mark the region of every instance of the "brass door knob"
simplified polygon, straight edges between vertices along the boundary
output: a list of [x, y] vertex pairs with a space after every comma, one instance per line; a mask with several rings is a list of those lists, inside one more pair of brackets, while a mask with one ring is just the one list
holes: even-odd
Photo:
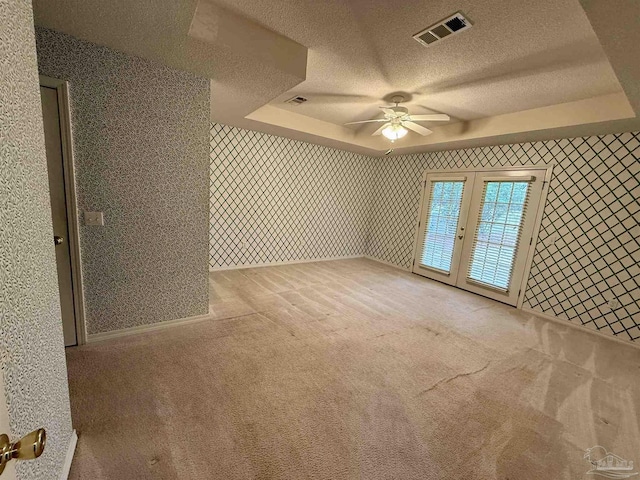
[[2, 473], [7, 463], [12, 459], [25, 460], [29, 460], [37, 458], [43, 453], [46, 443], [46, 433], [44, 429], [38, 429], [26, 435], [14, 443], [9, 442], [9, 437], [5, 434], [0, 435], [0, 476]]
[[64, 238], [60, 236], [54, 236], [54, 243], [55, 245], [59, 245], [63, 243], [64, 242]]

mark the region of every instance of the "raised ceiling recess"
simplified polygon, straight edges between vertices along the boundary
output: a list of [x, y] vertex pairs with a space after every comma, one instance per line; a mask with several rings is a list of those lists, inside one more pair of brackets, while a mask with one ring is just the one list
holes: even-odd
[[[500, 2], [492, 0], [371, 0], [264, 2], [253, 0], [156, 0], [151, 3], [126, 0], [33, 0], [36, 24], [211, 78], [211, 121], [369, 154], [384, 154], [391, 144], [383, 135], [372, 136], [379, 124], [344, 125], [359, 120], [377, 118], [393, 92], [407, 92], [402, 106], [413, 115], [448, 114], [452, 121], [426, 124], [431, 135], [408, 134], [394, 142], [394, 154], [488, 144], [587, 135], [640, 128], [624, 89], [638, 88], [623, 65], [634, 63], [632, 41], [617, 49], [617, 39], [631, 38], [634, 22], [604, 24], [611, 16], [584, 0], [585, 8], [593, 10], [599, 39], [579, 1], [551, 0]], [[639, 8], [637, 0], [620, 0], [632, 17]], [[439, 38], [422, 44], [413, 39], [417, 32]], [[608, 47], [616, 64], [615, 74], [601, 45]], [[300, 96], [308, 101], [289, 101]], [[615, 75], [622, 75], [623, 86]]]

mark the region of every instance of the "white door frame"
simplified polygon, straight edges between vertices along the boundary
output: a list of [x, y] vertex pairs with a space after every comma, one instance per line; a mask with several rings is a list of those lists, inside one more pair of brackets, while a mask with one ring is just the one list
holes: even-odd
[[74, 304], [77, 344], [81, 345], [86, 343], [87, 336], [85, 320], [85, 308], [83, 290], [80, 247], [79, 224], [75, 186], [75, 178], [72, 141], [71, 116], [70, 109], [68, 82], [40, 75], [40, 86], [56, 89], [57, 93], [60, 125], [64, 178], [65, 184], [65, 197], [69, 234], [69, 244], [71, 260], [71, 270]]
[[534, 169], [545, 170], [543, 185], [539, 205], [535, 212], [535, 217], [531, 243], [528, 248], [523, 276], [519, 289], [518, 299], [515, 308], [521, 309], [523, 304], [526, 291], [526, 286], [530, 272], [533, 258], [538, 239], [541, 223], [553, 170], [555, 164], [551, 164], [512, 166], [504, 166], [483, 168], [471, 167], [465, 167], [454, 169], [440, 169], [426, 170], [423, 174], [422, 180], [420, 185], [422, 190], [420, 199], [420, 203], [414, 236], [414, 255], [411, 270], [412, 274], [419, 255], [419, 248], [421, 225], [425, 200], [427, 176], [430, 174], [443, 173], [453, 175], [475, 172], [524, 171]]
[[[468, 202], [466, 201], [473, 193], [469, 185], [473, 185], [475, 172], [468, 172], [464, 174], [457, 172], [438, 173], [430, 172], [425, 175], [423, 185], [423, 193], [420, 198], [423, 203], [420, 208], [421, 214], [429, 207], [430, 193], [432, 189], [431, 185], [427, 188], [430, 182], [443, 181], [463, 181], [464, 185], [461, 199], [458, 223], [462, 218], [466, 218], [468, 214]], [[455, 286], [455, 280], [457, 276], [457, 271], [462, 250], [462, 242], [455, 242], [451, 264], [451, 268], [448, 273], [439, 271], [436, 269], [424, 266], [418, 260], [421, 254], [420, 247], [425, 237], [427, 224], [427, 217], [423, 224], [421, 215], [418, 223], [417, 236], [417, 241], [414, 250], [414, 261], [412, 267], [413, 273], [419, 273], [415, 270], [424, 270], [431, 278], [453, 286]], [[456, 229], [455, 235], [458, 235], [458, 225]]]

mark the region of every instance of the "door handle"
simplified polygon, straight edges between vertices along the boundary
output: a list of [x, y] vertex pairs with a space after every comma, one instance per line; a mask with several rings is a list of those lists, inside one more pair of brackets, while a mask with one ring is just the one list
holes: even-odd
[[61, 245], [64, 241], [64, 238], [59, 236], [54, 236], [54, 243], [57, 247], [57, 245]]
[[23, 460], [29, 460], [37, 458], [43, 453], [46, 443], [46, 434], [45, 430], [41, 428], [26, 435], [14, 443], [9, 442], [9, 437], [5, 434], [0, 435], [0, 476], [2, 473], [7, 463], [12, 459]]

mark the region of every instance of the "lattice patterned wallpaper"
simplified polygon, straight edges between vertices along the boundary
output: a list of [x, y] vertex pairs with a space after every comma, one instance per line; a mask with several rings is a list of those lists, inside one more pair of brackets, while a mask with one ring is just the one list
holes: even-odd
[[[376, 173], [374, 177], [375, 203], [370, 230], [369, 255], [405, 268], [411, 266], [419, 206], [421, 177], [426, 169], [544, 164], [556, 163], [541, 226], [541, 230], [523, 306], [628, 339], [640, 339], [640, 206], [640, 133], [626, 133], [619, 135], [611, 135], [428, 153], [415, 155], [376, 159]], [[607, 304], [613, 296], [621, 305], [612, 311]]]
[[371, 179], [374, 161], [362, 155], [213, 123], [210, 132], [210, 267], [259, 264], [362, 255], [366, 254], [366, 242], [371, 206]]
[[[523, 306], [631, 340], [640, 338], [640, 236], [638, 199], [640, 195], [640, 133], [633, 133], [438, 152], [395, 157], [371, 158], [318, 146], [220, 125], [211, 125], [211, 178], [210, 267], [279, 262], [365, 254], [407, 269], [411, 266], [418, 215], [422, 173], [427, 169], [446, 169], [547, 164], [556, 163]], [[612, 311], [607, 302], [614, 296], [621, 305]]]

